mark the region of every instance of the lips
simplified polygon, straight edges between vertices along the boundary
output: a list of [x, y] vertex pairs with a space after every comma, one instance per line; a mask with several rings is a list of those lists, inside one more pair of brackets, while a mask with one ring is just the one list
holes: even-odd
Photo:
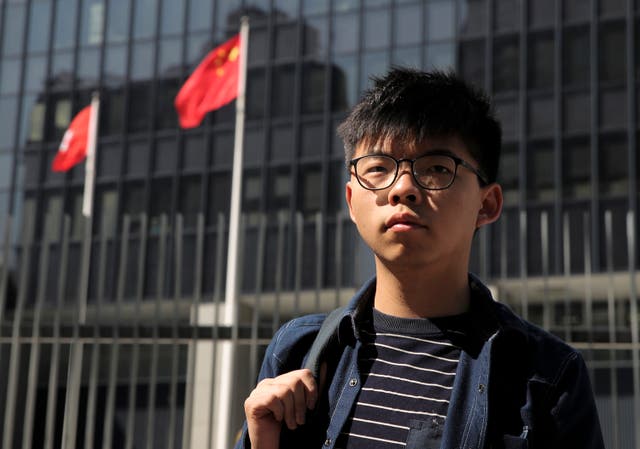
[[385, 226], [387, 229], [402, 230], [410, 229], [418, 227], [425, 227], [416, 216], [409, 213], [399, 213], [391, 216], [385, 222]]

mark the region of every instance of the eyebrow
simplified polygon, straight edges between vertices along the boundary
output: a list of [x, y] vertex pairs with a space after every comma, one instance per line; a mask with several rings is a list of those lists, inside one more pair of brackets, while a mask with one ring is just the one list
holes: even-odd
[[[463, 159], [462, 158], [449, 149], [445, 148], [432, 148], [415, 157], [418, 158], [423, 156], [432, 155], [440, 155], [451, 156], [459, 159]], [[384, 150], [380, 148], [371, 148], [366, 151], [364, 155], [386, 155], [391, 156], [390, 152]]]

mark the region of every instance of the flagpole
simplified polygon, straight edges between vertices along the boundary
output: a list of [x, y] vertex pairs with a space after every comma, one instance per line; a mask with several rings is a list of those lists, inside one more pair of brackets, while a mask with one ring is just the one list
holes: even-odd
[[83, 200], [82, 211], [84, 217], [91, 217], [93, 210], [93, 203], [95, 180], [95, 163], [97, 136], [98, 128], [100, 99], [98, 92], [94, 92], [92, 96], [91, 105], [91, 113], [89, 121], [89, 129], [86, 160], [85, 165], [85, 176]]
[[[238, 266], [242, 189], [243, 140], [244, 136], [246, 82], [249, 29], [249, 19], [246, 15], [241, 18], [240, 35], [240, 53], [238, 87], [238, 93], [236, 103], [236, 114], [231, 192], [225, 297], [224, 313], [219, 324], [234, 327], [238, 320], [238, 303], [239, 299], [238, 290]], [[220, 354], [221, 358], [218, 406], [214, 417], [217, 421], [218, 427], [215, 435], [216, 441], [215, 448], [230, 448], [231, 438], [230, 419], [232, 414], [235, 368], [234, 358], [235, 350], [235, 334], [232, 333], [231, 341], [222, 342]]]

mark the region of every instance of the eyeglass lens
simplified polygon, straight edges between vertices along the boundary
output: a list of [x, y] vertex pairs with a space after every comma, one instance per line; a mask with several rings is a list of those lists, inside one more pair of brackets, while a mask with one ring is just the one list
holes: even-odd
[[[412, 169], [415, 180], [421, 187], [434, 190], [447, 188], [453, 181], [456, 171], [456, 163], [454, 159], [445, 155], [426, 155], [416, 159], [413, 163]], [[398, 170], [398, 163], [394, 158], [383, 155], [369, 155], [357, 160], [355, 168], [356, 174], [363, 187], [371, 189], [383, 189], [389, 187], [395, 180]]]

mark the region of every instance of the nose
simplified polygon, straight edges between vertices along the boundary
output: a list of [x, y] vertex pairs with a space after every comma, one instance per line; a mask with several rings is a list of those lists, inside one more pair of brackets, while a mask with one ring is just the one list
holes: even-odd
[[398, 174], [396, 179], [389, 190], [388, 196], [390, 204], [397, 204], [405, 202], [416, 204], [422, 194], [422, 189], [417, 184], [411, 171], [411, 163], [408, 161], [402, 161], [407, 163], [403, 165], [402, 162], [398, 169]]

